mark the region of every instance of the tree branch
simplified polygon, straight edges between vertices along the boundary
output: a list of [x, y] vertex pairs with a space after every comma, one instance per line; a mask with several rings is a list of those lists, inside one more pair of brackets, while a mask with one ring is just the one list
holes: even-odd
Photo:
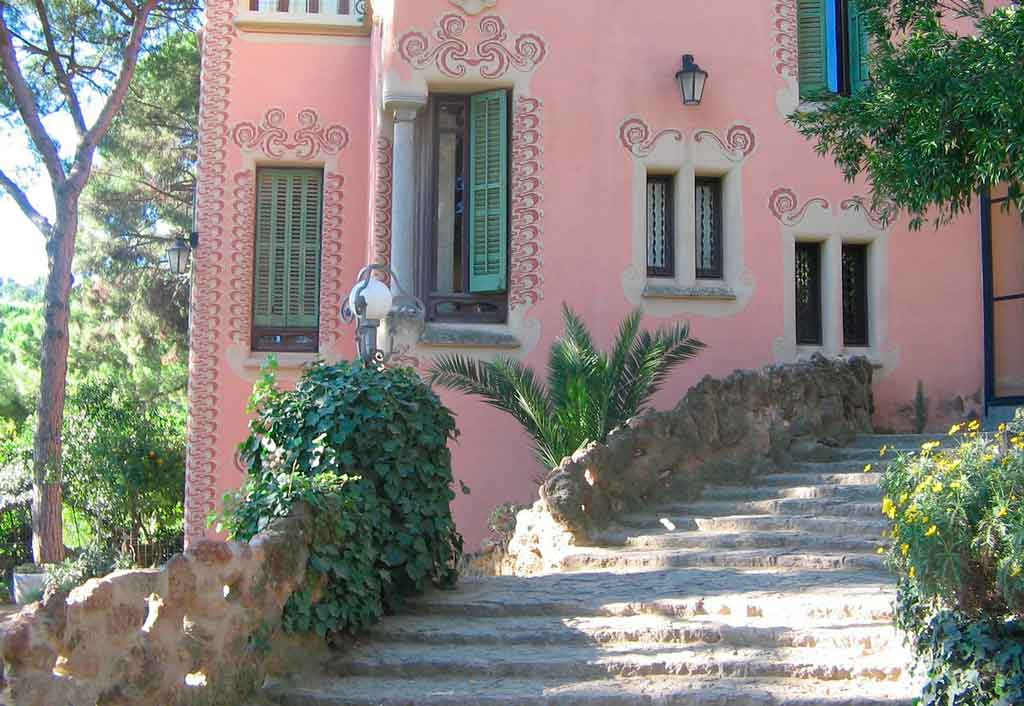
[[22, 189], [9, 177], [0, 169], [0, 184], [19, 206], [23, 212], [42, 234], [48, 239], [52, 232], [52, 223], [36, 210]]
[[55, 76], [58, 84], [67, 101], [69, 111], [73, 120], [77, 132], [81, 137], [86, 131], [86, 125], [79, 101], [72, 84], [59, 55], [53, 35], [49, 17], [43, 0], [35, 0], [36, 11], [39, 17], [47, 49], [47, 55], [54, 68]]
[[120, 74], [98, 118], [82, 139], [75, 156], [75, 160], [70, 177], [74, 186], [80, 190], [84, 185], [90, 171], [95, 149], [109, 129], [114, 117], [120, 109], [126, 96], [138, 62], [141, 46], [149, 15], [158, 4], [158, 0], [146, 0], [135, 13], [130, 38], [125, 49]]
[[0, 4], [0, 65], [10, 87], [20, 115], [36, 148], [41, 155], [54, 187], [62, 186], [67, 179], [56, 145], [47, 132], [41, 120], [37, 103], [19, 65], [4, 11], [6, 4]]

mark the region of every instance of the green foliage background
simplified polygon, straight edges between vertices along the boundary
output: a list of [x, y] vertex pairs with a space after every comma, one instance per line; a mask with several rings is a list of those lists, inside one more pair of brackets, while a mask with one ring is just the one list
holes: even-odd
[[464, 545], [450, 513], [453, 479], [448, 441], [458, 437], [453, 416], [413, 370], [365, 368], [361, 363], [342, 362], [336, 365], [318, 364], [306, 370], [294, 390], [279, 390], [271, 371], [255, 389], [252, 405], [256, 415], [240, 453], [249, 470], [245, 487], [226, 498], [224, 520], [232, 537], [246, 541], [265, 528], [273, 518], [287, 516], [300, 501], [312, 508], [315, 522], [306, 588], [295, 593], [285, 609], [285, 628], [327, 634], [358, 631], [401, 606], [406, 598], [423, 591], [427, 585], [452, 586]]

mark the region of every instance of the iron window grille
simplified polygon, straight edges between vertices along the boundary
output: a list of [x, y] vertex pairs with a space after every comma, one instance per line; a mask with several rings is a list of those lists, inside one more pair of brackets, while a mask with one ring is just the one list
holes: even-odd
[[646, 193], [647, 277], [671, 278], [675, 276], [674, 253], [675, 227], [674, 222], [674, 193], [675, 177], [668, 175], [648, 175]]
[[864, 347], [869, 345], [868, 294], [868, 246], [864, 244], [844, 244], [842, 250], [843, 329], [845, 346], [856, 347]]
[[821, 243], [796, 243], [795, 252], [795, 265], [796, 341], [798, 345], [809, 345], [820, 346], [822, 342], [822, 322]]
[[724, 271], [722, 213], [721, 197], [722, 191], [722, 183], [720, 178], [697, 178], [695, 185], [696, 245], [695, 243], [696, 275], [698, 279], [722, 279]]

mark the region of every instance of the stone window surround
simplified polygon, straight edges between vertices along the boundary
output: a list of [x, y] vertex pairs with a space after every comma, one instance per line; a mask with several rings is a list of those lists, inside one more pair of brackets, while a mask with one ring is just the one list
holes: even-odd
[[[870, 222], [860, 209], [849, 209], [837, 214], [819, 204], [811, 204], [804, 218], [794, 225], [783, 225], [782, 234], [784, 261], [785, 312], [783, 336], [775, 341], [775, 362], [787, 363], [810, 358], [816, 352], [832, 357], [865, 356], [877, 367], [890, 371], [895, 366], [898, 356], [888, 348], [888, 312], [889, 232]], [[822, 289], [822, 346], [797, 345], [796, 340], [795, 303], [795, 247], [797, 242], [821, 243], [822, 249], [821, 285]], [[869, 343], [867, 347], [845, 345], [843, 339], [842, 298], [842, 247], [845, 242], [868, 245], [868, 325]]]
[[[743, 165], [749, 153], [739, 157], [716, 139], [696, 139], [709, 132], [701, 130], [688, 139], [665, 133], [655, 138], [648, 150], [632, 151], [632, 248], [631, 265], [623, 272], [622, 281], [627, 298], [647, 315], [665, 318], [688, 314], [716, 317], [732, 316], [747, 307], [754, 290], [751, 276], [746, 272], [743, 203]], [[646, 187], [648, 175], [674, 175], [675, 257], [675, 277], [647, 277]], [[695, 200], [695, 181], [701, 177], [721, 178], [723, 270], [723, 279], [697, 279], [695, 256], [696, 241]]]

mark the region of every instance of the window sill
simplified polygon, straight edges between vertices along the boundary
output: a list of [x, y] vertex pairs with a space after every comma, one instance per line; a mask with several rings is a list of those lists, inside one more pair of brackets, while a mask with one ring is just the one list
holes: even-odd
[[333, 15], [312, 15], [303, 13], [263, 12], [244, 10], [238, 12], [234, 21], [235, 27], [241, 30], [252, 32], [346, 36], [369, 36], [372, 27], [368, 18], [363, 22], [353, 16]]
[[506, 325], [484, 325], [427, 323], [419, 341], [420, 346], [444, 348], [467, 348], [512, 350], [521, 348], [523, 344], [518, 337], [509, 333]]
[[843, 359], [847, 360], [857, 358], [866, 358], [875, 370], [882, 370], [885, 366], [881, 355], [876, 349], [865, 347], [851, 347], [842, 349], [838, 354], [830, 354], [826, 352], [822, 346], [818, 346], [798, 345], [796, 351], [798, 360], [808, 359], [814, 355], [819, 354], [828, 357]]
[[243, 367], [247, 369], [263, 369], [271, 355], [275, 357], [280, 370], [299, 370], [321, 359], [320, 353], [272, 352], [252, 352], [243, 362]]
[[735, 301], [737, 296], [734, 290], [726, 285], [708, 285], [682, 286], [671, 284], [656, 284], [648, 282], [644, 288], [642, 296], [649, 299], [692, 300]]

